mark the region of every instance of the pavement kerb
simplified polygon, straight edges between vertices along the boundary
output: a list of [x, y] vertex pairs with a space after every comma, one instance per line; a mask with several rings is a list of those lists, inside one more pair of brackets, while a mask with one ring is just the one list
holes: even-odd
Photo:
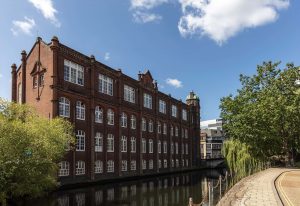
[[288, 171], [284, 171], [280, 173], [277, 177], [273, 178], [272, 182], [273, 181], [272, 191], [273, 189], [274, 194], [278, 194], [276, 195], [274, 195], [278, 204], [280, 204], [280, 206], [284, 206], [284, 204], [280, 196], [279, 192], [276, 187], [276, 182], [283, 173], [287, 172]]

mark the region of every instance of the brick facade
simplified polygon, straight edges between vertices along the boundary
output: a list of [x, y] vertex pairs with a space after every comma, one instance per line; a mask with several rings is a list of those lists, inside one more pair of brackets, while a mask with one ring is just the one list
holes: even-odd
[[[46, 43], [39, 37], [29, 53], [22, 51], [21, 60], [21, 65], [17, 68], [15, 64], [12, 65], [12, 101], [20, 103], [26, 103], [34, 107], [40, 115], [50, 119], [59, 116], [59, 103], [61, 96], [70, 101], [69, 117], [64, 117], [72, 122], [75, 128], [75, 134], [79, 129], [85, 132], [85, 146], [84, 151], [71, 150], [64, 157], [69, 166], [68, 175], [59, 177], [62, 184], [89, 181], [94, 181], [123, 176], [131, 176], [160, 173], [191, 169], [197, 165], [200, 159], [199, 144], [200, 129], [199, 125], [200, 113], [199, 98], [191, 91], [185, 103], [159, 91], [157, 85], [149, 71], [139, 74], [136, 80], [122, 73], [121, 69], [115, 70], [95, 60], [95, 56], [88, 57], [60, 43], [57, 37], [53, 37], [50, 43]], [[83, 67], [83, 85], [76, 84], [65, 80], [64, 66], [65, 59]], [[104, 94], [99, 91], [99, 73], [112, 79], [113, 95]], [[124, 100], [124, 85], [134, 88], [135, 103]], [[84, 121], [76, 118], [76, 104], [78, 100], [85, 105]], [[95, 134], [100, 132], [103, 137], [103, 152], [95, 152]], [[95, 122], [95, 106], [100, 106], [103, 112], [103, 123]], [[107, 152], [107, 140], [108, 134], [114, 135], [114, 152]], [[144, 92], [152, 97], [152, 109], [144, 108]], [[79, 160], [85, 162], [84, 174], [76, 175], [76, 164]], [[114, 113], [114, 125], [109, 125], [107, 121], [107, 112], [110, 108]], [[121, 136], [127, 137], [127, 152], [121, 152]], [[160, 113], [159, 108], [159, 99], [166, 102], [166, 113]], [[127, 116], [127, 127], [121, 127], [120, 120], [123, 111]], [[99, 159], [103, 165], [101, 172], [95, 173], [95, 163]], [[114, 161], [114, 172], [107, 172], [107, 163], [110, 160]], [[136, 152], [131, 152], [131, 137], [136, 138]], [[131, 128], [131, 115], [136, 116], [136, 129]], [[171, 105], [175, 105], [177, 109], [177, 117], [173, 117], [171, 111]], [[146, 120], [147, 126], [146, 131], [142, 131], [141, 124], [142, 118]], [[142, 150], [142, 138], [146, 139], [146, 154]], [[127, 171], [122, 171], [122, 161], [127, 160]], [[136, 170], [131, 170], [131, 160], [136, 160]], [[183, 120], [182, 113], [183, 109], [187, 111], [187, 120]], [[153, 132], [149, 131], [149, 121], [153, 121]], [[158, 133], [157, 123], [161, 123], [161, 133]], [[150, 141], [153, 141], [153, 152], [150, 152]], [[167, 145], [167, 152], [164, 154], [164, 141]], [[142, 168], [143, 160], [146, 160], [146, 169]], [[163, 133], [165, 123], [167, 127], [167, 134]], [[176, 126], [178, 130], [178, 137], [174, 136]], [[161, 154], [158, 150], [159, 140], [161, 144]], [[149, 167], [151, 159], [153, 163], [153, 169]], [[173, 126], [173, 135], [169, 134]], [[159, 168], [159, 160], [161, 160], [161, 168]], [[164, 168], [164, 160], [168, 162]]]

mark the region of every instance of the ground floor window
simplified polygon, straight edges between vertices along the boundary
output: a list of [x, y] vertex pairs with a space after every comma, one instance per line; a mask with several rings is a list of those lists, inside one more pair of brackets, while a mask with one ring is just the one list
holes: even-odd
[[127, 171], [127, 160], [122, 160], [122, 169], [121, 167], [122, 171]]
[[143, 160], [142, 163], [142, 169], [145, 169], [143, 170], [147, 169], [147, 167], [146, 160]]
[[110, 160], [107, 162], [107, 172], [114, 172], [114, 161]]
[[85, 162], [83, 161], [77, 161], [76, 166], [76, 175], [81, 175], [85, 174]]
[[153, 159], [149, 160], [149, 169], [153, 169], [153, 160], [151, 160]]
[[134, 170], [132, 171], [136, 170], [136, 162], [137, 161], [133, 160], [131, 162], [131, 170]]
[[68, 176], [69, 174], [69, 169], [70, 165], [69, 167], [69, 162], [65, 161], [61, 161], [63, 162], [60, 162], [58, 166], [59, 166], [59, 169], [58, 176]]
[[99, 160], [95, 161], [95, 173], [103, 173], [103, 162]]

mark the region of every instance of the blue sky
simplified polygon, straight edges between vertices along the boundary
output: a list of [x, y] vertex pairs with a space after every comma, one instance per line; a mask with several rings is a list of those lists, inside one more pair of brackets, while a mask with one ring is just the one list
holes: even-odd
[[87, 55], [95, 55], [96, 59], [114, 68], [121, 68], [127, 75], [137, 78], [138, 71], [149, 69], [160, 86], [160, 90], [177, 98], [185, 99], [189, 91], [193, 90], [200, 96], [202, 120], [217, 118], [219, 114], [219, 102], [221, 97], [234, 93], [240, 86], [238, 78], [241, 73], [250, 75], [255, 73], [257, 65], [265, 61], [282, 61], [282, 68], [288, 61], [300, 66], [300, 2], [295, 0], [203, 0], [89, 0], [82, 1], [75, 0], [5, 0], [1, 2], [0, 23], [0, 44], [2, 53], [0, 57], [0, 97], [10, 99], [11, 82], [10, 67], [12, 63], [20, 64], [20, 50], [30, 50], [38, 35], [42, 37], [44, 41], [49, 42], [52, 36], [56, 34], [61, 42]]

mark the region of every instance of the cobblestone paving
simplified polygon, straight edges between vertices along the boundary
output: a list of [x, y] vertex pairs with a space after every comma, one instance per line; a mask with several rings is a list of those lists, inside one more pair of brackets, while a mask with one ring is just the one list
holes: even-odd
[[220, 206], [282, 206], [281, 202], [276, 191], [274, 184], [275, 179], [282, 173], [286, 171], [290, 171], [290, 169], [271, 168], [250, 176], [243, 179], [231, 188], [227, 193], [220, 201], [217, 205]]

